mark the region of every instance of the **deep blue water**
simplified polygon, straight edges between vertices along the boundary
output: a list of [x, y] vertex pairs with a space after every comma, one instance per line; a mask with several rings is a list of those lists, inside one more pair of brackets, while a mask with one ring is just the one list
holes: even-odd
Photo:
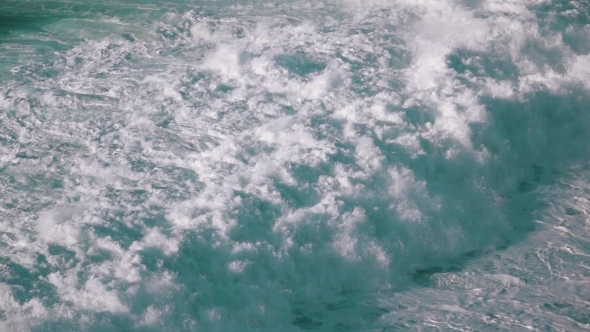
[[584, 0], [503, 0], [157, 1], [32, 1], [0, 0], [0, 331], [572, 331], [590, 329], [590, 7]]

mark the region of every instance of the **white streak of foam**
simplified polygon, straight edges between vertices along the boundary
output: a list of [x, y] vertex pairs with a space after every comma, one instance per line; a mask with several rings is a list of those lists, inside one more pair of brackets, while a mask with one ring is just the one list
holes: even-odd
[[363, 222], [367, 219], [365, 213], [361, 208], [356, 208], [351, 212], [345, 213], [342, 217], [338, 224], [334, 225], [338, 230], [335, 235], [335, 239], [332, 246], [337, 250], [339, 254], [348, 259], [355, 260], [359, 259], [357, 252], [357, 244], [358, 240], [355, 236], [356, 232], [356, 228], [358, 224]]
[[56, 287], [58, 293], [63, 300], [72, 302], [79, 309], [101, 312], [106, 311], [114, 313], [125, 313], [129, 312], [129, 308], [120, 301], [117, 292], [113, 290], [109, 290], [102, 282], [95, 278], [91, 278], [84, 282], [81, 282], [73, 270], [64, 275], [57, 273], [49, 274], [47, 279]]

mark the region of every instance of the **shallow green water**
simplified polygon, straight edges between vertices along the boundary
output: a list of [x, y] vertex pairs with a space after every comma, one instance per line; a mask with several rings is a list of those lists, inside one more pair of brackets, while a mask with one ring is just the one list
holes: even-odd
[[352, 1], [88, 1], [3, 1], [0, 9], [0, 329], [10, 331], [396, 331], [578, 330], [590, 328], [589, 286], [590, 244], [587, 234], [590, 106], [590, 8], [584, 1]]

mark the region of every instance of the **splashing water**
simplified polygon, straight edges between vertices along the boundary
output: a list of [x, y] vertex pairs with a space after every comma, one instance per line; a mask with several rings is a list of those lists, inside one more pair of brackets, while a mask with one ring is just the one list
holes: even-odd
[[590, 239], [589, 235], [590, 187], [590, 6], [584, 1], [534, 0], [461, 0], [202, 1], [5, 1], [0, 2], [0, 329], [4, 331], [318, 331], [543, 330], [571, 331], [590, 328]]

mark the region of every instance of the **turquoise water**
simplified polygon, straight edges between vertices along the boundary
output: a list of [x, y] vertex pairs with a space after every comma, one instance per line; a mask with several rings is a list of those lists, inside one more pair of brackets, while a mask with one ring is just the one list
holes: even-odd
[[0, 1], [0, 331], [569, 331], [590, 329], [590, 33], [590, 7], [586, 1], [491, 0], [171, 1]]

